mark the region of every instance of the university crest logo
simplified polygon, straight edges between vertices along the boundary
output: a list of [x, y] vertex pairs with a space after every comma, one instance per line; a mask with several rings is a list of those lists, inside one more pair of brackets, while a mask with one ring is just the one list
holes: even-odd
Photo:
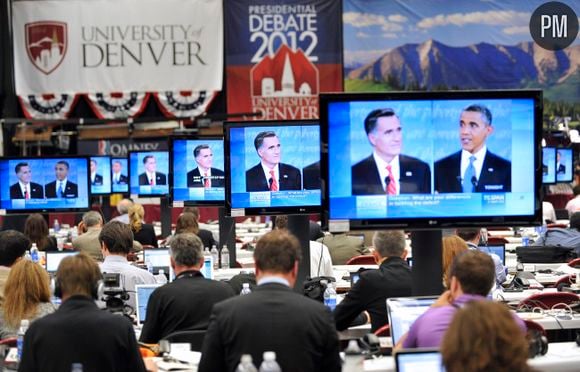
[[53, 21], [40, 21], [25, 24], [26, 47], [27, 53], [34, 66], [45, 74], [48, 75], [58, 68], [62, 62], [66, 54], [68, 41], [67, 24], [63, 22]]

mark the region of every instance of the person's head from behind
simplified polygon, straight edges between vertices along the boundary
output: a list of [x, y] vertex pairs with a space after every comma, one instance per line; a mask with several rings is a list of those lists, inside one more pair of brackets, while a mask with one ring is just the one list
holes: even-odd
[[373, 237], [373, 245], [375, 249], [375, 259], [379, 262], [386, 258], [393, 257], [403, 257], [406, 248], [405, 233], [401, 230], [386, 230], [384, 231], [376, 231]]
[[575, 229], [580, 231], [580, 212], [575, 212], [570, 216], [569, 225], [570, 229]]
[[449, 282], [449, 289], [454, 299], [463, 294], [487, 296], [495, 282], [495, 267], [491, 256], [478, 250], [468, 250], [457, 255], [453, 261], [448, 272]]
[[202, 251], [203, 245], [202, 241], [194, 233], [181, 233], [176, 235], [171, 239], [170, 246], [170, 258], [171, 264], [177, 276], [183, 271], [190, 269], [195, 269], [199, 270], [203, 264], [204, 259]]
[[195, 147], [193, 152], [195, 160], [199, 168], [205, 171], [209, 170], [212, 166], [213, 160], [213, 153], [210, 147], [206, 144], [202, 144]]
[[296, 279], [298, 268], [298, 264], [302, 257], [300, 244], [297, 238], [286, 230], [275, 230], [263, 235], [258, 241], [254, 253], [254, 257], [256, 272], [256, 277], [258, 281], [263, 277], [271, 275], [281, 276], [288, 280], [290, 287], [293, 287]]
[[29, 164], [25, 162], [19, 162], [15, 167], [15, 172], [17, 176], [17, 177], [22, 184], [26, 184], [30, 183], [31, 179], [31, 170]]
[[122, 199], [117, 205], [117, 209], [120, 215], [123, 215], [128, 213], [129, 209], [133, 204], [133, 201], [129, 199]]
[[471, 242], [475, 244], [479, 244], [481, 233], [479, 228], [461, 228], [457, 229], [457, 236], [458, 236], [466, 242]]
[[400, 121], [393, 109], [389, 108], [372, 110], [367, 116], [364, 123], [366, 132], [368, 139], [375, 151], [384, 161], [389, 162], [396, 156], [400, 154], [402, 147], [402, 129]]
[[25, 220], [24, 234], [28, 236], [33, 242], [37, 242], [43, 238], [48, 237], [49, 233], [48, 225], [43, 215], [37, 213], [33, 213], [27, 217], [26, 222]]
[[460, 119], [460, 142], [463, 150], [465, 150], [473, 154], [482, 149], [485, 144], [487, 137], [493, 132], [491, 111], [486, 106], [475, 104], [467, 107], [461, 112]]
[[188, 206], [184, 207], [182, 212], [185, 213], [192, 213], [195, 217], [198, 222], [199, 222], [200, 216], [200, 212], [198, 207], [195, 207]]
[[63, 259], [59, 265], [56, 274], [56, 279], [57, 284], [60, 288], [61, 294], [61, 298], [65, 300], [72, 296], [82, 296], [92, 298], [96, 298], [98, 282], [102, 279], [102, 275], [98, 265], [92, 258], [84, 253], [80, 253], [73, 256], [69, 256]]
[[156, 170], [156, 160], [154, 156], [152, 155], [147, 155], [143, 158], [143, 162], [145, 170], [150, 173], [154, 173]]
[[580, 195], [580, 185], [576, 185], [575, 187], [574, 185], [573, 192], [574, 196], [576, 196]]
[[443, 237], [442, 242], [442, 263], [443, 283], [446, 288], [449, 288], [450, 283], [449, 270], [456, 256], [468, 250], [468, 247], [464, 239], [454, 235]]
[[140, 204], [133, 204], [129, 209], [128, 214], [129, 220], [129, 224], [130, 224], [132, 229], [136, 232], [140, 231], [143, 223], [145, 212], [143, 206]]
[[50, 282], [48, 274], [43, 267], [29, 260], [24, 259], [19, 261], [13, 265], [8, 276], [4, 289], [4, 300], [3, 304], [5, 320], [8, 325], [14, 328], [18, 327], [22, 319], [27, 319], [36, 315], [37, 305], [41, 303], [46, 303], [50, 301]]
[[95, 211], [90, 211], [83, 214], [82, 219], [83, 224], [86, 228], [97, 227], [101, 227], [103, 224], [103, 219], [100, 213], [99, 213]]
[[61, 181], [65, 180], [67, 178], [69, 169], [69, 165], [67, 161], [58, 161], [55, 166], [55, 175], [58, 180]]
[[258, 133], [254, 140], [254, 145], [257, 152], [263, 164], [267, 167], [271, 169], [275, 167], [280, 161], [281, 157], [281, 145], [279, 140], [275, 132], [271, 131], [266, 131]]
[[133, 233], [130, 226], [119, 221], [111, 221], [104, 225], [99, 234], [99, 239], [103, 252], [106, 253], [116, 255], [127, 256], [130, 252], [133, 246]]
[[23, 257], [26, 251], [30, 249], [31, 245], [31, 241], [27, 236], [20, 232], [15, 230], [6, 230], [0, 232], [0, 266], [10, 267], [18, 260]]
[[178, 216], [175, 233], [177, 234], [186, 233], [190, 233], [197, 234], [199, 231], [199, 225], [197, 220], [194, 214], [185, 212]]
[[444, 336], [441, 347], [442, 360], [446, 371], [451, 372], [468, 371], [472, 372], [485, 371], [530, 371], [527, 363], [529, 346], [524, 336], [507, 307], [503, 304], [491, 301], [472, 301], [456, 312], [451, 323]]

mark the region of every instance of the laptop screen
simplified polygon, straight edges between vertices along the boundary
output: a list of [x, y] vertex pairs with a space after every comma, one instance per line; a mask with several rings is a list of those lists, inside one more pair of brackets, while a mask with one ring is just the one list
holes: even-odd
[[480, 246], [480, 249], [490, 254], [496, 254], [500, 259], [501, 263], [505, 266], [505, 245], [503, 244], [493, 244], [495, 245]]
[[430, 307], [438, 297], [407, 297], [405, 298], [391, 298], [387, 299], [387, 310], [393, 341], [393, 345], [396, 345], [401, 336], [407, 332], [414, 321]]
[[403, 372], [427, 371], [434, 372], [444, 372], [445, 370], [442, 364], [442, 360], [440, 352], [437, 350], [429, 349], [427, 350], [417, 349], [411, 350], [402, 350], [395, 354], [396, 364], [396, 372]]
[[158, 275], [159, 269], [163, 269], [165, 274], [169, 274], [170, 270], [170, 258], [169, 249], [164, 249], [157, 248], [153, 249], [144, 249], [143, 253], [144, 255], [144, 262], [148, 267], [150, 263], [153, 267], [153, 274]]
[[136, 299], [136, 304], [137, 310], [136, 315], [138, 324], [143, 324], [146, 319], [147, 307], [149, 299], [153, 291], [162, 284], [148, 284], [146, 285], [135, 285]]
[[210, 256], [205, 256], [204, 259], [204, 264], [200, 271], [206, 279], [214, 279], [213, 266], [213, 258]]
[[61, 261], [66, 257], [78, 254], [80, 252], [74, 251], [63, 252], [57, 251], [59, 252], [48, 251], [46, 254], [46, 268], [47, 272], [52, 273], [56, 273], [56, 272]]

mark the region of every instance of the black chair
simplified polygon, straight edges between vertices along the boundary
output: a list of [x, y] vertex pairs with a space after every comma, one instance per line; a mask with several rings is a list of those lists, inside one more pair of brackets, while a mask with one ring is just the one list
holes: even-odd
[[207, 330], [185, 330], [183, 331], [177, 331], [170, 334], [163, 338], [171, 343], [190, 343], [192, 351], [201, 351], [203, 343], [204, 338]]

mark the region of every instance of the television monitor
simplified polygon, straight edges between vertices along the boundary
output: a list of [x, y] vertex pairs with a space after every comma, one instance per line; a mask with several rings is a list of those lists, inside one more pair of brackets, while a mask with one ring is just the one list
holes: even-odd
[[331, 231], [359, 229], [394, 228], [416, 229], [470, 226], [525, 226], [541, 224], [541, 204], [538, 196], [541, 183], [540, 148], [542, 117], [542, 93], [538, 90], [512, 91], [392, 92], [357, 94], [321, 94], [320, 107], [323, 178], [326, 182], [323, 201], [323, 219]]
[[142, 196], [166, 196], [169, 192], [169, 151], [136, 151], [129, 153], [129, 170], [130, 194]]
[[15, 158], [0, 158], [0, 208], [10, 213], [30, 212], [79, 211], [87, 210], [90, 206], [89, 183], [89, 161], [87, 156], [69, 156], [68, 157], [40, 158], [19, 157]]
[[171, 195], [173, 202], [182, 202], [186, 205], [216, 205], [220, 206], [224, 205], [225, 191], [223, 138], [172, 138], [170, 144], [170, 172], [173, 176], [172, 180]]
[[289, 214], [319, 212], [321, 196], [320, 163], [320, 131], [318, 121], [266, 121], [264, 122], [228, 122], [225, 128], [226, 178], [226, 211], [232, 216]]
[[115, 157], [111, 159], [111, 166], [110, 164], [111, 173], [112, 193], [129, 193], [129, 172], [128, 162], [127, 158], [121, 158]]
[[556, 173], [556, 182], [561, 183], [568, 183], [573, 181], [574, 165], [573, 152], [573, 148], [556, 148], [556, 167], [555, 165]]
[[109, 156], [91, 156], [89, 166], [89, 173], [91, 189], [91, 194], [96, 195], [107, 195], [111, 193], [111, 161]]
[[556, 182], [556, 149], [553, 147], [543, 147], [542, 150], [542, 160], [541, 164], [542, 174], [542, 183], [546, 185], [555, 184]]

